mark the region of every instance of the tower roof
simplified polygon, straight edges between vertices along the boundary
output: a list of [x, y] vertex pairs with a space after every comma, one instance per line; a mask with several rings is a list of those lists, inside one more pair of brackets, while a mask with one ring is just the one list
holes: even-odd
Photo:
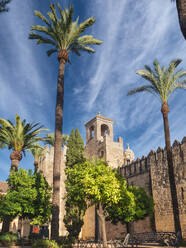
[[115, 121], [107, 117], [104, 116], [103, 117], [99, 111], [98, 114], [92, 119], [85, 124], [86, 127], [89, 126], [89, 125], [97, 120], [102, 120], [111, 122], [113, 125], [114, 122]]

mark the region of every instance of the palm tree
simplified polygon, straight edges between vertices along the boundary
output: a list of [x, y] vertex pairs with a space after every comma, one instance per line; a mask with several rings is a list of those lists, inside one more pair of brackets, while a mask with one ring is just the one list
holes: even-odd
[[71, 5], [68, 9], [62, 10], [60, 4], [57, 4], [57, 8], [59, 12], [59, 18], [58, 16], [54, 4], [49, 4], [51, 11], [47, 13], [48, 19], [44, 16], [38, 11], [34, 12], [36, 16], [40, 18], [44, 22], [44, 26], [38, 25], [32, 26], [31, 29], [44, 34], [44, 36], [34, 32], [31, 32], [29, 36], [30, 39], [36, 39], [38, 44], [48, 44], [54, 47], [46, 52], [48, 56], [56, 52], [58, 53], [59, 69], [57, 87], [56, 107], [55, 118], [55, 138], [54, 157], [53, 180], [53, 194], [52, 221], [52, 239], [57, 239], [59, 235], [59, 208], [60, 200], [59, 196], [60, 180], [61, 148], [62, 136], [63, 116], [64, 94], [64, 73], [66, 62], [69, 62], [69, 52], [73, 52], [80, 57], [80, 51], [86, 51], [89, 53], [93, 53], [96, 51], [88, 45], [98, 45], [102, 43], [100, 40], [96, 39], [91, 35], [81, 35], [88, 27], [92, 26], [96, 22], [94, 17], [89, 18], [78, 25], [79, 17], [73, 23], [73, 9]]
[[10, 0], [0, 0], [0, 13], [3, 12], [7, 12], [8, 10], [7, 6], [6, 5], [10, 3]]
[[35, 144], [32, 148], [28, 150], [28, 151], [33, 155], [34, 159], [35, 172], [37, 172], [38, 166], [39, 157], [45, 154], [46, 150], [41, 145], [37, 144]]
[[[54, 147], [55, 145], [55, 137], [54, 133], [50, 133], [52, 134], [46, 134], [46, 137], [44, 137], [44, 141], [43, 139], [45, 145], [50, 145]], [[62, 134], [62, 147], [67, 144], [67, 143], [69, 136], [66, 134]]]
[[176, 3], [178, 14], [180, 27], [183, 35], [186, 40], [186, 0], [170, 0], [172, 1], [176, 1]]
[[128, 93], [128, 95], [132, 95], [136, 93], [144, 92], [148, 92], [154, 94], [159, 97], [162, 103], [161, 111], [163, 116], [164, 126], [165, 141], [167, 153], [168, 169], [169, 178], [170, 184], [170, 189], [171, 193], [173, 210], [174, 220], [175, 231], [181, 233], [181, 228], [180, 224], [179, 211], [174, 174], [173, 162], [172, 157], [172, 152], [170, 139], [170, 135], [168, 119], [168, 114], [169, 110], [168, 101], [169, 97], [174, 90], [179, 89], [186, 89], [186, 79], [180, 79], [186, 75], [186, 71], [175, 71], [177, 67], [181, 62], [180, 58], [171, 61], [167, 70], [165, 67], [161, 67], [156, 59], [153, 63], [154, 67], [154, 71], [147, 65], [144, 66], [146, 70], [137, 70], [137, 74], [139, 75], [150, 83], [150, 85], [144, 85], [138, 88], [131, 89]]
[[19, 163], [22, 158], [22, 153], [25, 154], [25, 151], [34, 147], [34, 144], [38, 141], [43, 139], [37, 136], [43, 131], [45, 131], [48, 129], [42, 129], [43, 126], [39, 126], [39, 123], [35, 123], [31, 124], [30, 123], [26, 123], [26, 120], [21, 121], [20, 117], [16, 114], [15, 122], [15, 126], [11, 121], [0, 118], [0, 144], [7, 147], [14, 151], [10, 154], [11, 164], [11, 169], [15, 168], [16, 172], [18, 169]]

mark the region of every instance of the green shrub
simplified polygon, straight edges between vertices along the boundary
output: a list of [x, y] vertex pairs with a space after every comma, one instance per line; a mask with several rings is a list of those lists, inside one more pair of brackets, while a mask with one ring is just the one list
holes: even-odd
[[71, 245], [75, 243], [75, 239], [71, 238], [67, 236], [60, 236], [57, 241], [58, 244], [62, 246], [61, 247], [65, 248], [69, 248], [73, 246]]
[[4, 233], [0, 234], [0, 242], [4, 245], [8, 245], [8, 246], [16, 244], [16, 243], [18, 240], [18, 236], [16, 234], [9, 232], [8, 233]]
[[33, 248], [59, 248], [58, 244], [54, 241], [52, 240], [35, 240], [33, 244]]

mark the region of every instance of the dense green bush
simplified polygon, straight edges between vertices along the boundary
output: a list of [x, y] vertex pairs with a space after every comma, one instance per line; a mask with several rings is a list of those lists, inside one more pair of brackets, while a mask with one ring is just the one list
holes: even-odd
[[57, 242], [60, 246], [64, 248], [68, 248], [72, 247], [72, 244], [75, 243], [75, 239], [71, 238], [73, 237], [65, 236], [60, 236], [57, 241]]
[[34, 248], [59, 248], [58, 244], [54, 241], [52, 240], [36, 240], [35, 242], [34, 240], [33, 247]]
[[10, 232], [6, 233], [4, 233], [0, 234], [0, 243], [2, 243], [4, 245], [8, 245], [8, 246], [16, 244], [17, 240], [18, 242], [18, 237], [17, 235]]

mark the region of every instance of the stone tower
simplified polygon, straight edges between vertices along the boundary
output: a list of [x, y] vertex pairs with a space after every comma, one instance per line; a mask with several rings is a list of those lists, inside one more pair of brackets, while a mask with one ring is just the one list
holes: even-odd
[[123, 140], [120, 136], [118, 142], [114, 142], [113, 131], [113, 125], [114, 121], [113, 120], [103, 116], [99, 112], [96, 117], [95, 117], [85, 124], [86, 130], [86, 146], [85, 150], [87, 159], [88, 158], [94, 158], [99, 159], [103, 158], [108, 164], [114, 168], [118, 168], [124, 164]]
[[[113, 128], [114, 121], [112, 119], [102, 116], [99, 112], [96, 116], [85, 124], [86, 130], [86, 146], [85, 148], [86, 158], [104, 159], [112, 168], [117, 169], [122, 166], [132, 162], [134, 159], [134, 154], [132, 150], [128, 146], [126, 151], [123, 150], [123, 140], [120, 136], [117, 142], [114, 141], [114, 137]], [[97, 236], [102, 237], [102, 235], [100, 227], [101, 225], [96, 214], [95, 207], [93, 206], [87, 210], [84, 220], [84, 225], [82, 229], [82, 239], [93, 239]], [[107, 222], [108, 230], [115, 235], [118, 231], [119, 226], [109, 225], [111, 224]], [[107, 237], [113, 237], [109, 233]]]

